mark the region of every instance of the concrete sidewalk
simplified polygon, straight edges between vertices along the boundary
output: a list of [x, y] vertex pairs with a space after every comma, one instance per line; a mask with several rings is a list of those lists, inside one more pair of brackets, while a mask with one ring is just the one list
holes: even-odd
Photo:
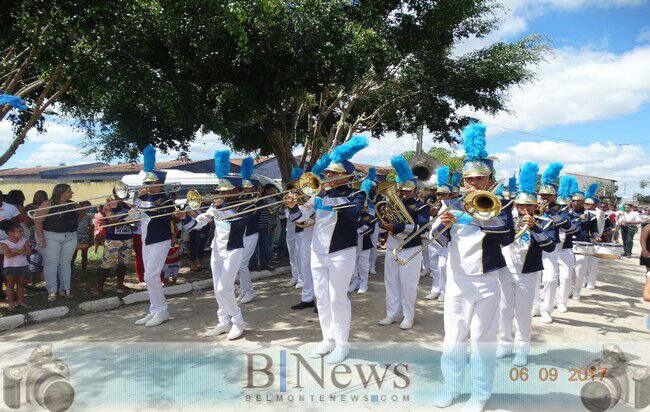
[[[29, 341], [148, 342], [217, 342], [224, 346], [237, 345], [243, 340], [253, 343], [264, 343], [290, 345], [319, 341], [321, 337], [317, 314], [310, 309], [295, 312], [289, 308], [300, 300], [299, 290], [282, 286], [288, 280], [287, 276], [259, 280], [255, 284], [259, 298], [241, 307], [248, 327], [242, 340], [230, 342], [223, 336], [216, 338], [206, 338], [202, 336], [207, 327], [215, 324], [217, 307], [212, 290], [196, 291], [188, 295], [169, 299], [172, 320], [156, 328], [149, 328], [133, 325], [134, 321], [146, 313], [147, 304], [138, 304], [111, 311], [71, 317], [52, 322], [32, 325], [1, 333], [0, 341]], [[540, 342], [597, 342], [646, 341], [650, 336], [645, 326], [648, 307], [640, 297], [645, 280], [644, 272], [636, 257], [619, 260], [601, 260], [598, 287], [594, 291], [584, 290], [581, 302], [569, 301], [569, 313], [554, 313], [555, 322], [550, 325], [542, 324], [537, 317], [533, 321], [533, 340]], [[412, 330], [402, 331], [397, 324], [381, 327], [377, 322], [385, 316], [385, 293], [382, 274], [383, 256], [378, 261], [378, 274], [370, 277], [369, 292], [364, 295], [351, 292], [352, 308], [351, 342], [441, 342], [443, 337], [442, 303], [423, 299], [431, 287], [431, 277], [420, 278], [415, 324]]]

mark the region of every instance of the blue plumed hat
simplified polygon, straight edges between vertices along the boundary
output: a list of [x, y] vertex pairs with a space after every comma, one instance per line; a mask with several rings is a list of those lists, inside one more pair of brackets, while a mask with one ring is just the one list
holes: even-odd
[[585, 203], [593, 204], [597, 204], [600, 203], [600, 200], [596, 195], [600, 187], [600, 183], [596, 182], [591, 184], [590, 184], [586, 192], [585, 193]]
[[542, 180], [541, 185], [538, 192], [540, 194], [557, 195], [558, 187], [556, 182], [563, 167], [563, 164], [559, 162], [552, 162], [547, 168], [544, 172], [542, 176]]
[[303, 173], [303, 170], [299, 167], [293, 167], [291, 171], [291, 181], [295, 181], [301, 177]]
[[255, 187], [255, 183], [253, 182], [251, 178], [253, 174], [254, 168], [254, 161], [252, 157], [247, 157], [242, 160], [242, 162], [240, 170], [240, 174], [242, 178], [242, 184], [241, 184], [243, 188], [250, 188]]
[[509, 178], [508, 182], [507, 193], [509, 198], [513, 198], [515, 195], [517, 191], [517, 180], [515, 176], [513, 176]]
[[27, 110], [28, 108], [25, 101], [19, 97], [14, 95], [6, 94], [0, 94], [0, 106], [9, 105], [13, 107], [22, 111]]
[[479, 123], [471, 122], [464, 130], [464, 148], [466, 157], [463, 163], [463, 177], [490, 176], [495, 172], [492, 158], [488, 160], [488, 154], [486, 150], [486, 138], [485, 134], [486, 130], [486, 126]]
[[372, 167], [371, 166], [368, 170], [368, 174], [366, 177], [366, 179], [371, 181], [373, 186], [376, 186], [377, 184], [376, 168]]
[[322, 174], [324, 170], [328, 167], [331, 162], [331, 158], [329, 154], [325, 152], [322, 156], [312, 167], [311, 172], [319, 176]]
[[452, 188], [452, 192], [457, 193], [461, 192], [460, 191], [460, 183], [462, 179], [462, 173], [458, 171], [455, 171], [452, 176], [451, 183]]
[[444, 194], [451, 194], [453, 189], [449, 183], [450, 171], [450, 167], [445, 165], [437, 168], [437, 193]]
[[155, 170], [156, 156], [156, 150], [151, 144], [146, 146], [143, 152], [143, 170], [145, 174], [143, 181], [143, 183], [147, 184], [157, 182], [164, 183], [166, 178], [166, 172], [157, 170]]
[[230, 150], [222, 150], [220, 151], [215, 151], [214, 156], [214, 160], [215, 174], [219, 179], [216, 191], [222, 191], [231, 190], [236, 187], [230, 179], [226, 177], [230, 171]]
[[573, 176], [565, 175], [560, 178], [558, 192], [557, 190], [558, 200], [558, 204], [568, 204], [571, 200], [572, 191], [571, 193], [572, 186], [572, 182], [576, 180]]
[[579, 185], [577, 181], [574, 176], [571, 182], [571, 199], [574, 200], [584, 200], [585, 196], [581, 189], [580, 189]]
[[365, 192], [367, 196], [368, 195], [369, 195], [372, 188], [375, 183], [370, 179], [366, 178], [367, 179], [364, 179], [361, 185], [361, 190]]
[[519, 179], [519, 192], [515, 199], [515, 203], [524, 204], [537, 205], [537, 200], [536, 190], [537, 182], [537, 178], [539, 171], [538, 163], [530, 162], [525, 163], [520, 172]]
[[404, 157], [400, 155], [395, 156], [391, 159], [391, 163], [396, 172], [396, 180], [398, 189], [403, 190], [411, 190], [415, 189], [415, 183], [413, 179], [414, 177], [412, 170], [408, 163]]
[[355, 168], [349, 160], [357, 153], [364, 148], [368, 146], [369, 143], [366, 137], [359, 135], [355, 135], [346, 142], [333, 149], [330, 156], [332, 162], [324, 169], [331, 171], [350, 174], [355, 172]]

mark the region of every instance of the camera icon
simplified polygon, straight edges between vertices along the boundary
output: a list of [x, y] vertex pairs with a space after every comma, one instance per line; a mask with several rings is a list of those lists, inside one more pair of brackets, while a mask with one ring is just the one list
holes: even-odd
[[74, 400], [75, 392], [69, 381], [70, 373], [68, 366], [61, 360], [54, 358], [51, 345], [41, 345], [34, 349], [26, 363], [13, 365], [3, 368], [3, 395], [5, 404], [10, 408], [17, 409], [23, 404], [36, 403], [45, 409], [54, 412], [63, 412], [70, 408]]
[[609, 410], [620, 402], [625, 403], [637, 409], [642, 409], [650, 405], [650, 368], [645, 366], [630, 363], [621, 349], [616, 345], [607, 345], [603, 345], [602, 358], [593, 360], [587, 367], [587, 369], [605, 370], [602, 379], [588, 382], [581, 388], [581, 401], [586, 408], [593, 412], [599, 412]]

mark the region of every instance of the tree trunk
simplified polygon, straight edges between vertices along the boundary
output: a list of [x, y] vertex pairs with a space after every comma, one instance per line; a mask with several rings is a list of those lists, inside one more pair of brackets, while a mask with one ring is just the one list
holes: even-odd
[[271, 146], [281, 172], [282, 180], [284, 184], [288, 183], [291, 179], [291, 173], [292, 167], [297, 163], [292, 153], [292, 146], [291, 144], [292, 138], [290, 134], [286, 134], [279, 130], [275, 130], [271, 132], [270, 139]]

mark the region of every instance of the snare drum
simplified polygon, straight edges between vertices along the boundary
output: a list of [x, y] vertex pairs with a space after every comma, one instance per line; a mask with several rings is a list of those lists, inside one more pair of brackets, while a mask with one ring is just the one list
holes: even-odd
[[579, 241], [573, 241], [573, 250], [574, 254], [583, 255], [592, 255], [594, 252], [594, 247], [592, 243], [591, 242]]
[[620, 259], [623, 254], [624, 250], [623, 245], [615, 243], [608, 243], [602, 242], [594, 244], [595, 251], [594, 252], [594, 256], [601, 259]]

